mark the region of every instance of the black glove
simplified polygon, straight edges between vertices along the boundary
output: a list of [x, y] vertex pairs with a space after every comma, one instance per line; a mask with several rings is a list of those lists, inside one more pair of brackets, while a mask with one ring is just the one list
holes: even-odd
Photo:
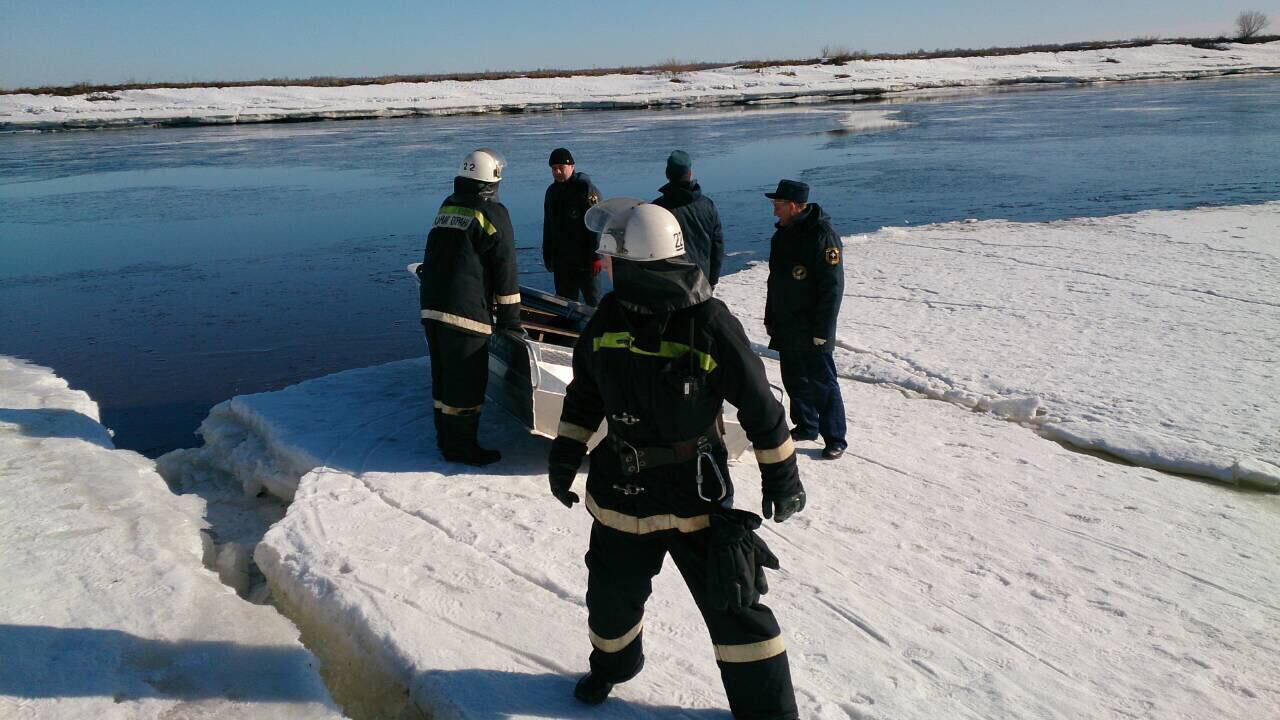
[[572, 508], [579, 500], [579, 496], [570, 490], [577, 470], [562, 466], [552, 466], [549, 470], [549, 482], [551, 493], [567, 508]]
[[707, 591], [708, 603], [717, 610], [729, 610], [749, 607], [757, 603], [760, 597], [769, 591], [764, 568], [778, 570], [781, 564], [762, 539], [754, 531], [761, 525], [761, 517], [739, 509], [711, 515], [711, 531], [707, 569]]
[[768, 492], [763, 493], [762, 511], [765, 518], [772, 518], [776, 523], [780, 523], [803, 510], [806, 503], [806, 494], [802, 488], [799, 492], [792, 494], [772, 494]]
[[552, 443], [549, 459], [548, 471], [550, 491], [561, 503], [570, 508], [579, 501], [579, 496], [570, 490], [583, 457], [586, 453], [586, 444], [560, 435]]

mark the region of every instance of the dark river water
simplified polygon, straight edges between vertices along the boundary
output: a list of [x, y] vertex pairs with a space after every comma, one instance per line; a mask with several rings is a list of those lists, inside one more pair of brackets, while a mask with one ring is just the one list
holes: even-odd
[[[462, 155], [476, 146], [496, 146], [510, 161], [501, 192], [515, 223], [524, 283], [549, 288], [540, 264], [541, 201], [550, 178], [545, 159], [552, 148], [566, 145], [607, 196], [655, 197], [667, 153], [678, 147], [691, 153], [696, 177], [721, 209], [732, 270], [762, 258], [773, 223], [764, 193], [782, 177], [805, 179], [842, 234], [976, 217], [1032, 221], [1280, 199], [1280, 78], [1241, 79], [999, 92], [888, 103], [670, 111], [587, 112], [0, 136], [0, 352], [49, 366], [97, 400], [119, 446], [152, 455], [198, 443], [193, 432], [212, 405], [233, 395], [268, 390], [332, 372], [424, 353], [413, 282], [403, 266], [420, 258], [426, 232]], [[867, 113], [886, 113], [904, 126], [867, 133]]]

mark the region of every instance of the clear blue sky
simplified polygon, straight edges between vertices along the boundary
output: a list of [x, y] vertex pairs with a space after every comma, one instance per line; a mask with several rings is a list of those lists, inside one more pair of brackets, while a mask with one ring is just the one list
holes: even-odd
[[1280, 4], [1275, 0], [1247, 0], [1239, 6], [1206, 0], [1023, 0], [989, 0], [983, 3], [960, 3], [943, 0], [781, 0], [645, 1], [621, 4], [598, 0], [517, 2], [489, 0], [474, 2], [315, 0], [114, 0], [0, 0], [0, 87], [88, 82], [227, 80], [324, 75], [344, 76], [652, 64], [672, 58], [689, 61], [732, 61], [745, 59], [811, 57], [828, 43], [871, 52], [1158, 36], [1209, 35], [1229, 31], [1239, 10], [1258, 9], [1273, 17], [1273, 31], [1280, 32]]

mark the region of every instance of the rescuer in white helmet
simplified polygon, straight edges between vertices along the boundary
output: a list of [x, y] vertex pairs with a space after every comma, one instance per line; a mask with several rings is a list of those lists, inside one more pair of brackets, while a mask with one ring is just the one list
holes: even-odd
[[488, 337], [496, 329], [521, 332], [514, 234], [507, 209], [498, 201], [498, 188], [506, 163], [500, 152], [482, 147], [465, 156], [454, 180], [454, 192], [441, 205], [427, 238], [423, 264], [419, 267], [421, 316], [431, 356], [431, 380], [437, 444], [446, 460], [480, 466], [500, 460], [500, 452], [479, 446], [478, 429], [488, 375]]
[[763, 570], [780, 564], [755, 532], [761, 517], [732, 507], [733, 488], [718, 420], [724, 400], [738, 407], [738, 418], [754, 446], [762, 480], [764, 516], [779, 523], [805, 508], [805, 498], [783, 409], [772, 393], [762, 364], [739, 323], [722, 301], [712, 298], [710, 285], [700, 268], [688, 258], [679, 221], [666, 209], [633, 199], [619, 198], [600, 203], [587, 212], [586, 225], [600, 233], [599, 252], [606, 257], [615, 289], [604, 297], [574, 348], [574, 378], [568, 388], [558, 432], [549, 455], [550, 489], [569, 508], [580, 499], [571, 489], [589, 439], [606, 419], [609, 434], [592, 452], [583, 501], [594, 519], [587, 553], [590, 671], [578, 681], [574, 695], [588, 705], [604, 702], [615, 684], [631, 679], [643, 668], [643, 608], [666, 555], [670, 554], [704, 616], [733, 716], [740, 719], [795, 720], [798, 716], [783, 637], [772, 612], [759, 599], [768, 590]]

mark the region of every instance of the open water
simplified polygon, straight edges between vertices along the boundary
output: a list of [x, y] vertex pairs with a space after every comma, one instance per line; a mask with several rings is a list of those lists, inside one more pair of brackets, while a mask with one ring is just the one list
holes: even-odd
[[[667, 153], [678, 147], [692, 153], [696, 178], [721, 209], [732, 269], [763, 258], [772, 229], [770, 206], [761, 195], [783, 177], [805, 179], [842, 234], [970, 218], [1005, 218], [1027, 221], [1280, 200], [1280, 78], [1240, 78], [995, 92], [881, 103], [668, 111], [586, 112], [38, 134], [0, 135], [0, 351], [51, 367], [97, 400], [119, 446], [153, 455], [199, 442], [193, 432], [213, 404], [237, 394], [269, 390], [332, 372], [424, 353], [413, 282], [403, 266], [421, 258], [425, 234], [462, 155], [478, 145], [498, 148], [511, 163], [501, 191], [515, 222], [523, 283], [550, 287], [540, 262], [541, 202], [550, 178], [545, 157], [557, 146], [568, 146], [606, 196], [656, 197]], [[897, 128], [866, 131], [886, 111]]]

